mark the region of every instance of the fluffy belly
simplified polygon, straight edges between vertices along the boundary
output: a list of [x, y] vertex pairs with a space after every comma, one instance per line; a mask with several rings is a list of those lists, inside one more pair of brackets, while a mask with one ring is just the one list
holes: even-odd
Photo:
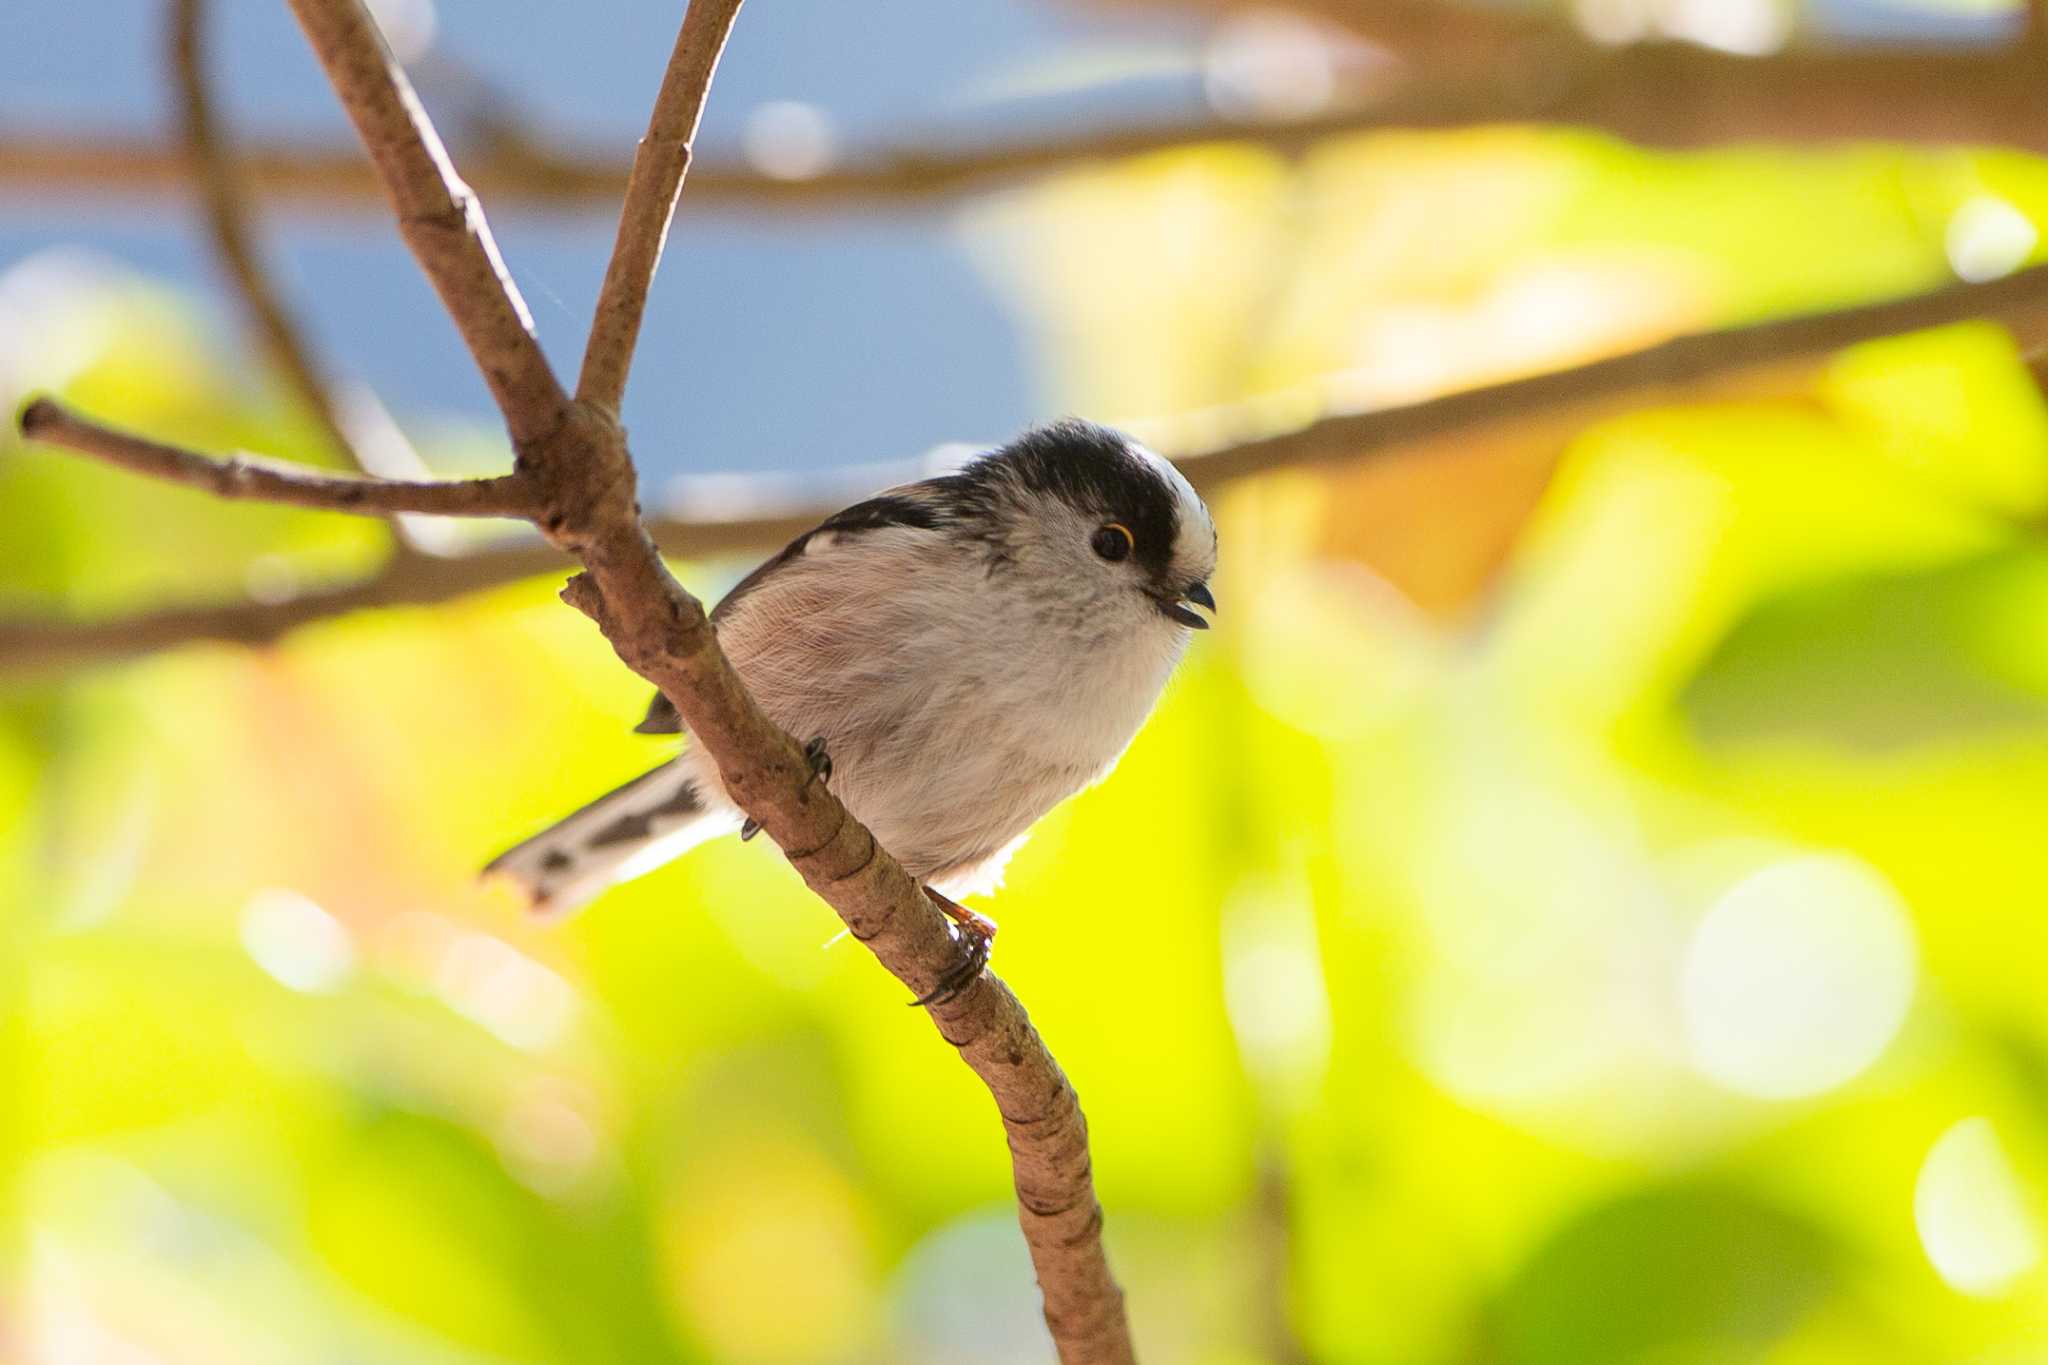
[[1055, 805], [1104, 776], [1143, 722], [1179, 654], [1180, 634], [1151, 619], [1084, 645], [1033, 650], [967, 675], [963, 663], [987, 659], [985, 616], [1017, 618], [1022, 609], [995, 603], [970, 622], [900, 632], [901, 647], [887, 655], [845, 643], [859, 637], [831, 627], [821, 613], [741, 641], [734, 662], [769, 716], [800, 741], [823, 735], [833, 758], [832, 790], [913, 875], [953, 895], [985, 890], [1029, 828]]
[[951, 708], [942, 721], [926, 715], [867, 733], [852, 731], [828, 737], [834, 756], [833, 790], [916, 878], [946, 882], [963, 874], [982, 873], [991, 879], [1033, 824], [1058, 803], [1090, 784], [1115, 757], [1116, 749], [1084, 757], [1062, 752], [1064, 736], [1021, 727], [1016, 709]]

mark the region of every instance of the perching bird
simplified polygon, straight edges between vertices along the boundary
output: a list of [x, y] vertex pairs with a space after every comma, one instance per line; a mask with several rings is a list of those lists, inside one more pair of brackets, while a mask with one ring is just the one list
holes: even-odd
[[[1033, 824], [1059, 802], [1106, 776], [1148, 715], [1193, 630], [1208, 624], [1189, 604], [1212, 610], [1217, 534], [1205, 504], [1174, 466], [1121, 433], [1068, 419], [1030, 431], [952, 474], [895, 487], [832, 516], [746, 576], [710, 614], [723, 650], [767, 715], [810, 748], [835, 793], [963, 928], [964, 962], [934, 996], [958, 992], [980, 972], [994, 925], [952, 899], [990, 890]], [[694, 747], [497, 857], [486, 870], [517, 882], [538, 911], [559, 915], [743, 822], [706, 753]], [[659, 695], [639, 729], [678, 734], [684, 726]]]

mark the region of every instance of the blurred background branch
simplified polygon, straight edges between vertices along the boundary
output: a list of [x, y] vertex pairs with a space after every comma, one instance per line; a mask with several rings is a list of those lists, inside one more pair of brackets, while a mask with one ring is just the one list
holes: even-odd
[[[1868, 140], [1929, 144], [1984, 143], [2048, 152], [2048, 116], [2038, 98], [2036, 55], [2027, 41], [1987, 50], [1934, 47], [1839, 51], [1794, 49], [1759, 58], [1666, 41], [1603, 48], [1554, 23], [1515, 20], [1464, 7], [1424, 4], [1379, 8], [1330, 3], [1329, 16], [1369, 39], [1389, 42], [1395, 66], [1356, 107], [1280, 119], [1194, 121], [995, 141], [980, 146], [898, 143], [791, 176], [715, 161], [692, 169], [692, 204], [697, 208], [837, 212], [948, 199], [1007, 182], [1163, 150], [1237, 141], [1294, 153], [1330, 137], [1377, 130], [1436, 129], [1538, 121], [1598, 129], [1647, 147], [1687, 148], [1763, 140], [1805, 142]], [[0, 186], [24, 193], [160, 196], [182, 192], [180, 156], [150, 140], [0, 135]], [[564, 208], [615, 203], [627, 180], [627, 165], [611, 156], [537, 143], [522, 122], [500, 127], [464, 161], [465, 175], [478, 192], [507, 205]], [[382, 201], [374, 178], [353, 149], [271, 143], [241, 149], [235, 168], [254, 190], [283, 205], [322, 210], [374, 208]], [[1425, 42], [1427, 13], [1452, 13], [1446, 42]], [[1450, 64], [1439, 49], [1464, 54]]]
[[[1471, 444], [1499, 452], [1503, 439], [1523, 446], [1544, 469], [1560, 455], [1568, 435], [1609, 414], [1701, 392], [1703, 381], [1719, 381], [1721, 392], [1741, 391], [1751, 374], [1869, 340], [1973, 317], [1998, 318], [2024, 339], [2048, 336], [2048, 265], [1980, 284], [1957, 284], [1919, 296], [1683, 337], [1580, 366], [1380, 410], [1326, 416], [1303, 427], [1262, 435], [1227, 436], [1272, 426], [1272, 413], [1302, 404], [1298, 396], [1228, 411], [1200, 411], [1150, 425], [1143, 433], [1172, 455], [1197, 488], [1210, 495], [1228, 482], [1285, 469], [1371, 460], [1446, 457]], [[444, 557], [399, 556], [366, 581], [305, 592], [288, 600], [177, 607], [109, 621], [67, 622], [0, 619], [0, 672], [42, 672], [118, 660], [189, 642], [268, 643], [299, 626], [366, 608], [431, 605], [567, 565], [559, 551], [531, 543], [499, 545]], [[649, 521], [649, 531], [665, 555], [763, 554], [808, 529], [849, 500], [881, 487], [921, 476], [922, 464], [908, 464], [844, 472], [828, 491], [794, 502], [785, 481], [766, 478], [753, 493], [724, 486], [717, 516], [691, 517], [684, 506]], [[1773, 392], [1793, 387], [1782, 375], [1773, 375]]]
[[[692, 208], [840, 212], [945, 200], [1016, 180], [1161, 150], [1239, 139], [1292, 152], [1327, 136], [1389, 126], [1428, 126], [1420, 109], [1405, 115], [1347, 113], [1274, 124], [1209, 121], [1138, 129], [1118, 128], [964, 149], [933, 146], [893, 149], [797, 178], [767, 174], [740, 164], [707, 162], [692, 170]], [[0, 185], [22, 192], [157, 197], [181, 192], [179, 160], [154, 141], [8, 137], [0, 133]], [[463, 157], [464, 173], [479, 193], [512, 206], [563, 210], [616, 203], [627, 182], [627, 163], [603, 155], [543, 147], [499, 137], [479, 155]], [[242, 171], [260, 192], [282, 204], [315, 210], [368, 210], [379, 204], [376, 181], [356, 153], [332, 147], [250, 147], [241, 156]], [[1482, 121], [1444, 112], [1435, 117], [1447, 122]]]

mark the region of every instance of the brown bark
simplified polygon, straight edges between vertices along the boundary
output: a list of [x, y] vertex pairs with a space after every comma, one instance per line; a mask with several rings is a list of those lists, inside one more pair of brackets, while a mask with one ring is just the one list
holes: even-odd
[[[651, 147], [627, 196], [581, 398], [566, 395], [543, 356], [475, 198], [461, 182], [360, 0], [292, 0], [292, 6], [377, 167], [405, 238], [486, 375], [518, 454], [512, 475], [466, 483], [397, 483], [211, 458], [99, 427], [42, 398], [23, 411], [24, 434], [219, 494], [346, 510], [528, 515], [554, 544], [584, 563], [563, 596], [597, 622], [624, 662], [663, 690], [717, 764], [728, 792], [885, 966], [921, 997], [940, 982], [959, 953], [946, 917], [813, 773], [799, 746], [764, 717], [724, 657], [700, 603], [670, 575], [639, 515], [634, 464], [613, 411], [696, 122], [737, 0], [692, 0], [644, 146]], [[1121, 1297], [1103, 1251], [1084, 1121], [1073, 1091], [1010, 991], [985, 970], [959, 995], [927, 1007], [936, 1025], [991, 1091], [1008, 1135], [1021, 1218], [1060, 1358], [1071, 1365], [1117, 1365], [1135, 1360]]]
[[48, 397], [34, 399], [21, 413], [18, 426], [25, 437], [85, 453], [134, 472], [191, 487], [225, 499], [264, 501], [339, 512], [382, 514], [403, 512], [474, 517], [528, 517], [535, 507], [528, 484], [516, 476], [460, 481], [399, 481], [322, 473], [303, 466], [245, 455], [219, 459], [109, 428], [83, 417]]
[[690, 4], [627, 181], [617, 236], [595, 309], [577, 388], [577, 399], [616, 416], [626, 383], [651, 284], [663, 251], [679, 193], [690, 164], [701, 111], [721, 53], [739, 11], [741, 0], [697, 0]]

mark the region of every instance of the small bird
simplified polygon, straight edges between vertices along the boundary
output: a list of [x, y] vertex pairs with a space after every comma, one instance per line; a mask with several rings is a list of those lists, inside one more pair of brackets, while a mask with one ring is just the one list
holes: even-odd
[[[981, 972], [996, 926], [954, 898], [990, 891], [1032, 826], [1056, 804], [1107, 776], [1144, 721], [1207, 609], [1218, 546], [1212, 518], [1198, 494], [1169, 462], [1116, 430], [1070, 418], [1037, 428], [945, 475], [894, 487], [831, 516], [742, 579], [710, 613], [722, 649], [769, 718], [807, 744], [816, 772], [959, 926], [962, 960], [923, 1004], [958, 993]], [[713, 836], [749, 828], [705, 752], [694, 747], [498, 856], [485, 870], [516, 882], [539, 913], [566, 914], [614, 884], [649, 871]], [[684, 733], [675, 709], [659, 694], [638, 728], [643, 733]]]

